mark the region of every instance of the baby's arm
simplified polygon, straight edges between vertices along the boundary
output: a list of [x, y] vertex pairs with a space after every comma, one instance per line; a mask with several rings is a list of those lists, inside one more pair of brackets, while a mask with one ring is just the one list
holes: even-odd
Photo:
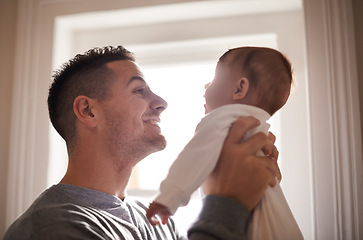
[[152, 202], [147, 210], [146, 215], [150, 223], [155, 226], [155, 225], [159, 224], [159, 222], [156, 218], [155, 216], [158, 215], [160, 216], [162, 224], [166, 224], [171, 214], [167, 207], [163, 205], [156, 202]]

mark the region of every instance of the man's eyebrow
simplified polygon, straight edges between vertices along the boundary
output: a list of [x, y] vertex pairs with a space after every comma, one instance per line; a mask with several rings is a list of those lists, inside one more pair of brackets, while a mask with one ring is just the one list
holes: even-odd
[[146, 82], [142, 77], [138, 76], [134, 76], [132, 77], [131, 77], [127, 84], [128, 85], [132, 82], [138, 80], [143, 82], [146, 83]]

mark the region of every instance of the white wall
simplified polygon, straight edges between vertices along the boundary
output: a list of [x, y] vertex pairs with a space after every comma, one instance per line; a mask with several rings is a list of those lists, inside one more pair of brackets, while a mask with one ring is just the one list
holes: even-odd
[[351, 0], [342, 1], [336, 0], [326, 1], [304, 0], [305, 20], [307, 36], [306, 40], [307, 52], [309, 107], [310, 122], [309, 120], [313, 180], [312, 181], [314, 209], [314, 231], [316, 239], [361, 239], [363, 226], [363, 190], [362, 186], [363, 180], [362, 152], [358, 96], [358, 82], [355, 45], [354, 40], [354, 30]]

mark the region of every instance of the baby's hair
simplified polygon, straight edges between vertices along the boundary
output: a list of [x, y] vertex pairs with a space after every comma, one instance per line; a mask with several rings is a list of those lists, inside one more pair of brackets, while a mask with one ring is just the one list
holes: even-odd
[[258, 94], [256, 106], [264, 109], [272, 115], [285, 104], [290, 92], [292, 81], [292, 70], [290, 61], [280, 52], [272, 48], [260, 47], [241, 47], [228, 50], [227, 52], [220, 57], [219, 62], [225, 62], [227, 57], [231, 60], [229, 61], [230, 67], [239, 69], [241, 76], [246, 78], [249, 80], [250, 88], [254, 89], [253, 94]]

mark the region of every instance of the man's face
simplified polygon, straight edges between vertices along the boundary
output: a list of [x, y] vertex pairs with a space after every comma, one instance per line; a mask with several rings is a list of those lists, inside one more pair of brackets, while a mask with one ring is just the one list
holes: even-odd
[[166, 140], [161, 134], [160, 128], [158, 124], [160, 120], [160, 114], [167, 108], [167, 103], [161, 98], [153, 93], [145, 81], [141, 70], [138, 65], [131, 61], [125, 60], [121, 61], [108, 62], [107, 67], [111, 69], [115, 74], [117, 79], [111, 86], [111, 96], [100, 103], [104, 111], [103, 118], [104, 116], [102, 127], [104, 131], [106, 142], [106, 146], [111, 153], [123, 157], [131, 157], [140, 160], [151, 153], [164, 149], [166, 145]]

